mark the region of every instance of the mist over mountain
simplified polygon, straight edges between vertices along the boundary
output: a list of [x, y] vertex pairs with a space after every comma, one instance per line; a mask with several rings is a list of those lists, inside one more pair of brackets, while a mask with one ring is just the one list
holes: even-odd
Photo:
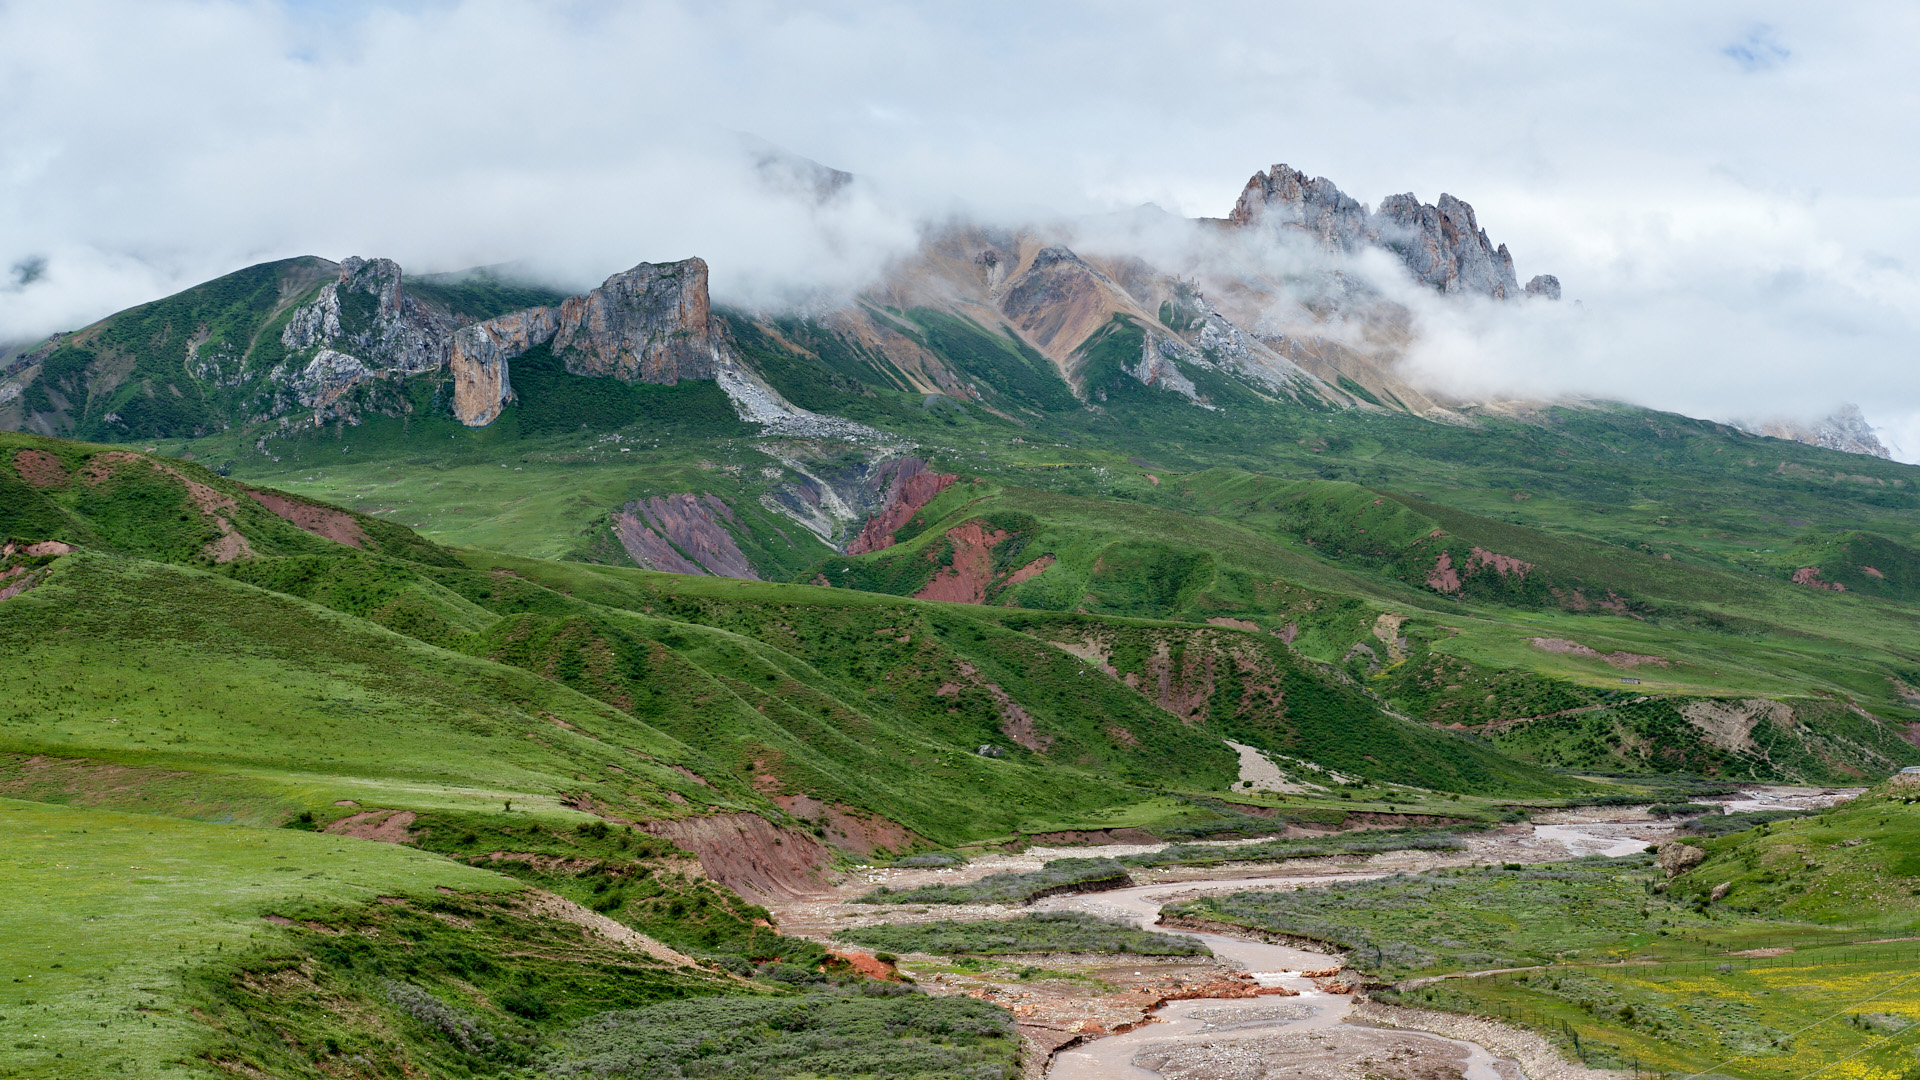
[[[865, 287], [928, 226], [954, 215], [1013, 227], [1158, 203], [1181, 217], [1225, 217], [1250, 172], [1282, 159], [1372, 205], [1406, 190], [1435, 206], [1443, 190], [1464, 198], [1528, 273], [1554, 272], [1581, 313], [1496, 318], [1465, 304], [1429, 316], [1412, 368], [1467, 399], [1595, 394], [1719, 418], [1778, 415], [1809, 423], [1851, 400], [1911, 455], [1920, 403], [1904, 377], [1920, 294], [1904, 252], [1920, 227], [1894, 185], [1911, 120], [1868, 82], [1901, 62], [1884, 44], [1911, 13], [1868, 5], [1819, 21], [1794, 8], [1713, 7], [1629, 18], [1567, 12], [1519, 18], [1455, 11], [1475, 34], [1437, 45], [1390, 4], [1354, 14], [1372, 29], [1353, 36], [1348, 17], [1297, 12], [1278, 22], [1234, 3], [1174, 16], [1145, 7], [1099, 19], [1005, 7], [980, 20], [932, 10], [855, 15], [822, 9], [652, 4], [597, 14], [558, 8], [96, 4], [5, 11], [4, 55], [19, 88], [0, 109], [7, 167], [0, 191], [0, 341], [30, 341], [266, 258], [381, 253], [420, 273], [526, 259], [570, 292], [642, 260], [707, 259], [718, 296], [760, 304]], [[824, 201], [770, 180], [733, 132], [746, 131], [861, 178]], [[1157, 78], [1116, 83], [1086, 76], [1120, 62], [1155, 71]], [[511, 83], [473, 85], [473, 69], [516, 71]]]

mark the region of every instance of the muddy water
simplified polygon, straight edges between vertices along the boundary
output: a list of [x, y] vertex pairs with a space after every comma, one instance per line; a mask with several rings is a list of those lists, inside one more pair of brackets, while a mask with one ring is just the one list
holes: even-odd
[[[1348, 997], [1323, 993], [1299, 973], [1333, 966], [1333, 957], [1316, 951], [1156, 926], [1160, 907], [1174, 897], [1204, 892], [1312, 886], [1382, 876], [1365, 873], [1319, 877], [1255, 878], [1143, 886], [1095, 894], [1055, 898], [1035, 906], [1051, 910], [1075, 910], [1132, 921], [1145, 928], [1197, 938], [1220, 957], [1238, 964], [1264, 986], [1284, 986], [1298, 991], [1300, 996], [1242, 999], [1249, 1013], [1268, 1011], [1272, 1018], [1234, 1023], [1229, 1031], [1210, 1027], [1206, 1020], [1226, 1002], [1211, 999], [1171, 1002], [1155, 1013], [1155, 1022], [1124, 1034], [1099, 1039], [1059, 1053], [1047, 1072], [1048, 1080], [1161, 1080], [1162, 1074], [1134, 1065], [1134, 1058], [1150, 1048], [1157, 1051], [1189, 1045], [1217, 1045], [1225, 1039], [1252, 1040], [1335, 1028], [1343, 1023], [1352, 1004]], [[1466, 1080], [1507, 1080], [1522, 1075], [1510, 1061], [1499, 1062], [1480, 1045], [1416, 1032], [1395, 1032], [1396, 1037], [1430, 1043], [1456, 1061]], [[1282, 1003], [1301, 1008], [1260, 1010], [1260, 1006]]]

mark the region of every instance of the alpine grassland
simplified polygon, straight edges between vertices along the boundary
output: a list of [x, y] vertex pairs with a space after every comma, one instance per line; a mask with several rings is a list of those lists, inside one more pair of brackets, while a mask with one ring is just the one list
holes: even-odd
[[[1656, 856], [1458, 867], [1306, 889], [1209, 894], [1168, 907], [1170, 921], [1303, 940], [1342, 954], [1377, 999], [1512, 1020], [1595, 1066], [1752, 1078], [1909, 1076], [1920, 1019], [1916, 789], [1881, 783], [1920, 755], [1920, 470], [1615, 403], [1537, 405], [1426, 419], [1362, 377], [1254, 379], [1190, 300], [1114, 264], [1127, 289], [1069, 252], [980, 236], [913, 271], [976, 285], [1022, 261], [1051, 274], [986, 298], [1050, 320], [1042, 335], [918, 285], [823, 312], [764, 314], [685, 293], [648, 356], [598, 341], [648, 372], [613, 371], [553, 334], [508, 358], [479, 414], [447, 351], [474, 321], [575, 301], [502, 267], [401, 280], [387, 263], [267, 262], [47, 340], [1, 377], [0, 443], [0, 1036], [0, 1076], [1006, 1078], [1042, 1067], [999, 1004], [929, 992], [780, 924], [781, 904], [844, 884], [899, 922], [844, 932], [850, 945], [951, 958], [954, 972], [1029, 953], [1192, 956], [1194, 941], [1068, 913], [971, 921], [954, 908], [1210, 875], [1274, 873], [1298, 858], [1456, 863], [1544, 808], [1654, 806], [1676, 831]], [[1830, 812], [1713, 815], [1695, 803], [1759, 783], [1871, 790]], [[1142, 845], [1119, 859], [1098, 848], [976, 880], [967, 860], [990, 852], [1108, 842]], [[941, 883], [894, 888], [850, 874], [951, 867]], [[708, 343], [683, 368], [662, 358], [691, 339]]]

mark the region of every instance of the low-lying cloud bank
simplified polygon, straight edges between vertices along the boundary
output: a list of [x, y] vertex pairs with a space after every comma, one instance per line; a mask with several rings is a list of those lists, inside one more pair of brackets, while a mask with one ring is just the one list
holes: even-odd
[[[1467, 397], [1603, 395], [1715, 418], [1820, 415], [1856, 400], [1907, 460], [1920, 459], [1920, 381], [1911, 374], [1920, 315], [1920, 205], [1907, 191], [1920, 123], [1898, 95], [1919, 13], [1894, 3], [1820, 12], [1782, 4], [1710, 3], [1669, 11], [1530, 9], [1499, 14], [1474, 4], [1374, 3], [1274, 16], [1270, 5], [1240, 1], [1176, 10], [1146, 3], [919, 5], [648, 3], [632, 5], [81, 0], [0, 8], [0, 342], [40, 336], [268, 257], [383, 253], [419, 271], [523, 259], [561, 283], [583, 287], [638, 261], [705, 256], [723, 298], [769, 305], [856, 289], [915, 241], [920, 224], [961, 214], [1001, 222], [1101, 215], [1152, 201], [1181, 216], [1223, 215], [1252, 170], [1287, 160], [1370, 202], [1409, 188], [1429, 202], [1444, 188], [1472, 202], [1493, 238], [1511, 245], [1521, 274], [1557, 273], [1568, 295], [1562, 305], [1443, 302], [1377, 274], [1382, 290], [1404, 289], [1421, 335], [1406, 364], [1427, 383]], [[751, 131], [862, 178], [823, 195], [804, 175], [766, 167], [764, 149], [735, 133]]]

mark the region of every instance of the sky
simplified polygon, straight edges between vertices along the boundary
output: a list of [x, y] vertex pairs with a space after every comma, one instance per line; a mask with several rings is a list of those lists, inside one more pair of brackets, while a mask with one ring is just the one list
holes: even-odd
[[[1904, 460], [1920, 461], [1920, 70], [1911, 59], [1920, 13], [1914, 4], [1362, 2], [757, 3], [241, 2], [0, 2], [0, 342], [37, 338], [266, 258], [382, 254], [417, 272], [520, 259], [567, 285], [588, 285], [637, 262], [704, 256], [720, 296], [767, 303], [800, 289], [856, 290], [930, 222], [963, 215], [1003, 221], [1106, 213], [1150, 202], [1185, 216], [1224, 216], [1252, 172], [1280, 161], [1328, 178], [1370, 205], [1395, 192], [1463, 197], [1527, 277], [1556, 273], [1568, 298], [1554, 316], [1475, 308], [1437, 330], [1421, 371], [1464, 392], [1601, 395], [1713, 418], [1814, 417], [1855, 401]], [[743, 133], [858, 175], [862, 183], [830, 208], [770, 194], [751, 169]]]

